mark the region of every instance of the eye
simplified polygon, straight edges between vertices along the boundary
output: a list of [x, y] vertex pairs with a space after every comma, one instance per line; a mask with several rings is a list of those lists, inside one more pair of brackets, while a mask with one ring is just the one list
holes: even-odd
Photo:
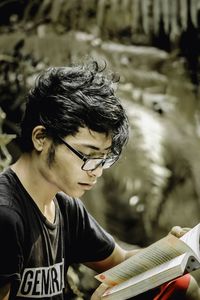
[[78, 150], [80, 154], [81, 154], [89, 159], [97, 158], [101, 158], [102, 157], [103, 159], [103, 154], [102, 153], [98, 153], [94, 152], [89, 149], [87, 154], [79, 150]]
[[83, 151], [78, 151], [80, 154], [87, 158], [90, 158], [90, 155], [88, 155], [82, 152]]
[[107, 154], [101, 153], [91, 153], [89, 156], [90, 158], [95, 159], [105, 159], [107, 156]]

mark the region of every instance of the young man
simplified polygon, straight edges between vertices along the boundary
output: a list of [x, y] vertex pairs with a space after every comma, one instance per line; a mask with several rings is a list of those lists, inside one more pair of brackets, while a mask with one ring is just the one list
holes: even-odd
[[[29, 92], [24, 116], [21, 126], [21, 143], [22, 155], [16, 162], [1, 174], [0, 181], [0, 300], [13, 299], [64, 299], [64, 294], [67, 270], [69, 265], [73, 263], [82, 263], [99, 272], [110, 268], [128, 258], [135, 251], [126, 251], [121, 248], [108, 233], [104, 231], [86, 210], [79, 198], [96, 184], [104, 169], [111, 167], [117, 160], [128, 137], [128, 123], [126, 114], [112, 87], [114, 81], [99, 70], [97, 62], [91, 64], [69, 68], [51, 68], [43, 72], [37, 80], [34, 88]], [[189, 278], [181, 291], [185, 298], [180, 299], [195, 299], [190, 292], [199, 292], [194, 288], [196, 283]], [[93, 300], [99, 299], [105, 288], [102, 284], [92, 296]], [[175, 281], [175, 290], [182, 286]], [[166, 294], [163, 285], [161, 293]], [[167, 299], [157, 295], [158, 299]], [[176, 230], [175, 234], [182, 235]]]

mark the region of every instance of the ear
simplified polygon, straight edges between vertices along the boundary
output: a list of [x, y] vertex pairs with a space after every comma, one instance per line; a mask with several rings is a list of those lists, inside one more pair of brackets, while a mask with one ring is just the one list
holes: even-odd
[[40, 152], [44, 149], [43, 148], [46, 136], [45, 129], [45, 127], [41, 125], [39, 125], [35, 127], [34, 128], [32, 132], [32, 141], [35, 149]]

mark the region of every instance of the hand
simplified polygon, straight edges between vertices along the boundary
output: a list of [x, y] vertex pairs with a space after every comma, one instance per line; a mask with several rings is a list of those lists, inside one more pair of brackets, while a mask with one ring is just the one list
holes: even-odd
[[200, 289], [196, 280], [191, 276], [190, 282], [186, 293], [186, 299], [189, 300], [200, 300]]
[[192, 228], [183, 227], [185, 228], [183, 228], [179, 226], [175, 226], [171, 229], [170, 233], [179, 238], [181, 237], [191, 229]]
[[106, 290], [108, 287], [108, 286], [103, 283], [95, 290], [95, 291], [92, 296], [91, 299], [92, 300], [100, 300], [102, 295], [103, 295]]

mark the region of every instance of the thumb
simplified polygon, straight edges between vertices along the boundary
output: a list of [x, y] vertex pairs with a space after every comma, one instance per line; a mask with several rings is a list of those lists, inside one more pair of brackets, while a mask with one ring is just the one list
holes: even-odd
[[107, 290], [108, 286], [103, 283], [100, 285], [98, 285], [100, 286], [96, 289], [91, 298], [91, 300], [100, 300], [102, 295], [103, 295], [106, 290]]

